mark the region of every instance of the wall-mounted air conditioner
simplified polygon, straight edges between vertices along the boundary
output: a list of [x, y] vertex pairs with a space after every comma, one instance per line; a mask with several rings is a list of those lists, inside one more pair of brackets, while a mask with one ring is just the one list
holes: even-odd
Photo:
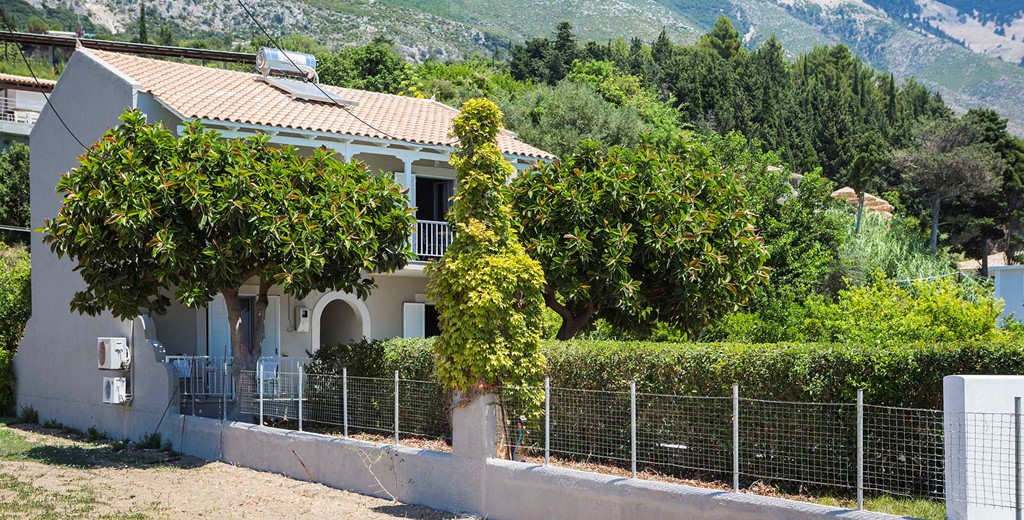
[[103, 380], [103, 402], [109, 404], [125, 404], [129, 402], [127, 383], [127, 379], [123, 377], [105, 377]]
[[97, 341], [98, 367], [105, 370], [127, 370], [130, 363], [130, 354], [126, 337], [99, 337]]

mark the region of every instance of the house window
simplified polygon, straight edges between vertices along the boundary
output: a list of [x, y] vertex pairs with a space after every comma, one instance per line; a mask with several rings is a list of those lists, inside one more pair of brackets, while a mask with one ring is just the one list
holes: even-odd
[[[231, 340], [230, 328], [225, 301], [222, 294], [217, 294], [207, 308], [207, 352], [209, 356], [220, 358], [230, 358], [232, 354], [230, 345]], [[278, 356], [280, 351], [280, 296], [270, 295], [265, 320], [265, 337], [262, 344], [262, 356]], [[256, 296], [252, 295], [240, 296], [242, 329], [247, 342], [251, 342], [254, 335], [253, 318], [255, 311]]]
[[403, 307], [403, 337], [410, 338], [417, 338], [432, 337], [440, 335], [439, 321], [437, 311], [434, 305], [430, 303], [406, 302]]

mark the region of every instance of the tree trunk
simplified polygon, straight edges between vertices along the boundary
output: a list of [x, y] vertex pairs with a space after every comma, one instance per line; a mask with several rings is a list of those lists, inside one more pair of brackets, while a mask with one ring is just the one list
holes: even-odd
[[937, 196], [935, 196], [932, 201], [931, 216], [930, 250], [933, 256], [937, 256], [937, 244], [939, 221], [939, 215], [941, 199]]
[[545, 304], [559, 314], [562, 319], [562, 323], [556, 337], [559, 340], [569, 340], [575, 337], [589, 321], [599, 309], [599, 305], [595, 301], [588, 302], [581, 313], [575, 315], [566, 307], [557, 301], [556, 295], [552, 292], [547, 292], [544, 294]]
[[240, 373], [244, 371], [254, 371], [256, 367], [256, 358], [251, 357], [250, 350], [243, 327], [241, 305], [237, 288], [221, 288], [219, 292], [223, 294], [227, 311], [231, 338], [232, 372], [236, 380], [240, 380]]
[[857, 216], [856, 221], [855, 234], [859, 234], [861, 230], [862, 221], [864, 209], [865, 199], [865, 195], [863, 191], [858, 192], [858, 203]]
[[267, 310], [269, 303], [268, 293], [271, 286], [272, 282], [261, 280], [259, 288], [259, 293], [256, 300], [253, 321], [253, 336], [251, 348], [254, 356], [257, 361], [262, 355], [262, 343], [266, 336], [265, 325]]

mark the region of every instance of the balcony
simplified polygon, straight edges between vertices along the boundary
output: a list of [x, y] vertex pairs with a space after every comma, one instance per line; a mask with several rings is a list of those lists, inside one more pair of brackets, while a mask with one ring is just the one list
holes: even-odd
[[439, 258], [443, 255], [452, 241], [453, 233], [449, 228], [449, 223], [442, 221], [418, 220], [416, 224], [416, 232], [412, 239], [413, 252], [422, 260], [427, 260]]
[[10, 134], [24, 136], [29, 135], [40, 114], [39, 110], [13, 98], [5, 97], [0, 97], [0, 134]]

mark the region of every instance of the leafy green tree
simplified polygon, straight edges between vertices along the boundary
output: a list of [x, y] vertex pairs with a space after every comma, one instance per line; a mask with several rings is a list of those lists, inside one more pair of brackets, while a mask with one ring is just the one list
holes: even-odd
[[765, 250], [753, 226], [754, 218], [746, 206], [746, 193], [736, 173], [724, 169], [704, 146], [679, 138], [672, 152], [643, 145], [633, 148], [612, 147], [606, 154], [590, 144], [577, 154], [538, 168], [513, 180], [514, 203], [520, 220], [521, 235], [529, 253], [543, 265], [547, 282], [544, 295], [545, 303], [563, 318], [557, 338], [570, 340], [594, 318], [603, 318], [621, 331], [646, 332], [660, 321], [691, 333], [747, 301], [757, 284], [766, 278]]
[[[366, 297], [375, 283], [361, 273], [383, 273], [402, 268], [411, 254], [408, 241], [413, 220], [401, 188], [388, 176], [371, 174], [357, 163], [340, 163], [324, 148], [307, 157], [291, 148], [273, 148], [265, 137], [229, 141], [197, 124], [187, 124], [180, 139], [160, 123], [149, 125], [140, 111], [128, 111], [121, 116], [122, 125], [111, 129], [81, 157], [79, 165], [60, 180], [57, 189], [65, 196], [58, 216], [45, 224], [45, 240], [58, 255], [73, 258], [86, 286], [71, 299], [72, 310], [94, 316], [107, 309], [116, 317], [129, 320], [143, 311], [164, 313], [173, 299], [191, 309], [207, 305], [219, 291], [225, 298], [231, 330], [234, 371], [253, 370], [261, 352], [269, 289], [275, 284], [296, 298], [315, 290], [340, 290]], [[251, 345], [241, 327], [239, 288], [250, 280], [259, 284]]]
[[42, 19], [36, 16], [32, 16], [28, 21], [26, 27], [28, 32], [38, 34], [45, 34], [49, 29], [48, 24]]
[[631, 106], [618, 106], [607, 101], [590, 85], [564, 81], [555, 87], [541, 86], [512, 97], [501, 103], [508, 127], [519, 134], [522, 140], [560, 156], [572, 153], [582, 140], [594, 140], [606, 146], [636, 144], [641, 132], [649, 128], [645, 123], [639, 109]]
[[448, 218], [456, 232], [454, 240], [442, 258], [428, 267], [428, 297], [437, 305], [441, 334], [433, 343], [437, 359], [436, 373], [445, 387], [473, 398], [476, 394], [492, 392], [500, 385], [513, 391], [529, 409], [538, 410], [543, 394], [538, 390], [546, 362], [539, 349], [542, 323], [544, 275], [539, 264], [527, 255], [516, 234], [506, 182], [515, 171], [502, 155], [496, 143], [502, 116], [497, 106], [488, 100], [474, 99], [466, 102], [454, 122], [454, 134], [460, 146], [450, 159], [457, 172], [458, 186]]
[[990, 145], [980, 142], [976, 130], [966, 121], [933, 120], [924, 123], [918, 131], [916, 147], [896, 152], [895, 162], [907, 178], [908, 182], [922, 193], [930, 205], [931, 223], [930, 248], [933, 254], [937, 254], [938, 246], [939, 218], [943, 201], [969, 196], [997, 189], [1001, 183], [1001, 173], [1004, 167], [1003, 161]]
[[[12, 143], [8, 148], [0, 152], [0, 225], [19, 227], [29, 227], [29, 146], [19, 143]], [[0, 242], [5, 242], [9, 244], [27, 244], [29, 234], [0, 230]]]
[[26, 324], [31, 314], [30, 265], [30, 259], [27, 250], [23, 247], [10, 247], [0, 242], [0, 352], [15, 353], [22, 336]]
[[149, 43], [146, 18], [146, 11], [145, 0], [140, 1], [138, 31], [138, 43]]
[[397, 94], [402, 93], [413, 78], [412, 68], [398, 55], [386, 41], [376, 41], [368, 45], [343, 48], [335, 53], [318, 55], [318, 73], [321, 81], [326, 84], [378, 92]]
[[737, 58], [744, 50], [739, 34], [735, 29], [728, 17], [721, 15], [717, 20], [711, 31], [699, 39], [698, 46], [710, 49], [726, 60], [731, 60]]
[[880, 171], [890, 163], [890, 157], [883, 139], [877, 132], [870, 132], [859, 137], [855, 149], [854, 157], [842, 181], [856, 191], [858, 200], [856, 218], [855, 234], [860, 232], [863, 217], [866, 191], [880, 187]]

